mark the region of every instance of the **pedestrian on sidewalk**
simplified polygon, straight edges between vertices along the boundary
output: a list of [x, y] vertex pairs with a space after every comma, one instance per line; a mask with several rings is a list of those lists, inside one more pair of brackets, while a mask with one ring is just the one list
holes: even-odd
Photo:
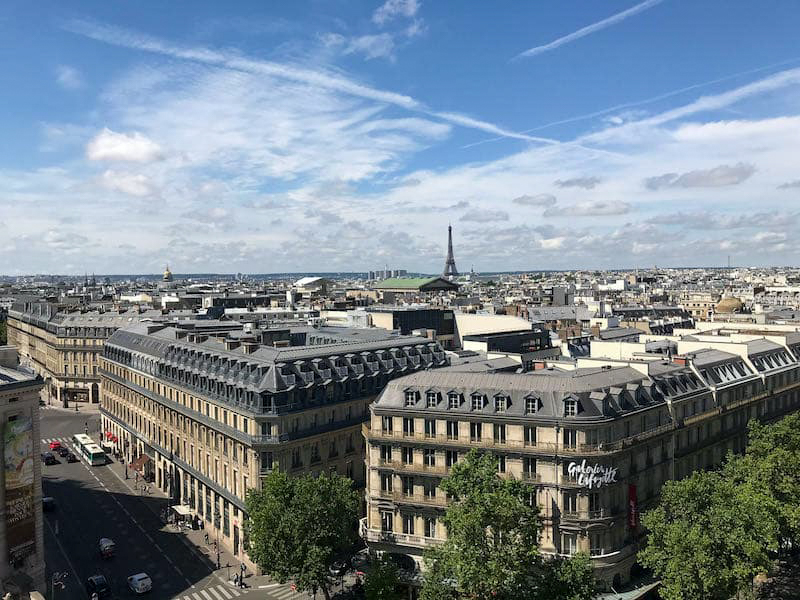
[[209, 535], [206, 531], [204, 534], [204, 536], [205, 544], [208, 545], [209, 543]]

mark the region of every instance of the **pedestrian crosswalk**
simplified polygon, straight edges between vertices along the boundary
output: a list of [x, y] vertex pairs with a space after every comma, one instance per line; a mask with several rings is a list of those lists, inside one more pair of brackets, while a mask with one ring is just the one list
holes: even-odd
[[70, 443], [72, 441], [70, 437], [61, 437], [59, 438], [42, 438], [41, 441], [43, 444], [48, 445], [53, 442], [59, 442], [63, 444]]
[[202, 589], [196, 592], [175, 598], [174, 600], [232, 600], [234, 598], [242, 595], [240, 590], [231, 586], [221, 585], [218, 585]]

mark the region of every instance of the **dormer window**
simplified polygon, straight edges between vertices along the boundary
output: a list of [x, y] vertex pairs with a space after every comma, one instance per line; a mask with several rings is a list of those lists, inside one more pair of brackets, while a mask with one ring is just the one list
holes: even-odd
[[480, 394], [474, 394], [471, 396], [472, 406], [472, 410], [482, 410], [484, 406], [484, 396]]
[[439, 396], [438, 392], [432, 391], [428, 391], [426, 395], [426, 404], [428, 408], [434, 408], [438, 405]]
[[458, 409], [460, 406], [460, 394], [454, 392], [448, 393], [448, 407], [451, 409]]
[[578, 402], [574, 399], [567, 399], [564, 406], [565, 408], [565, 416], [569, 417], [572, 416], [576, 416], [578, 411]]
[[495, 412], [505, 412], [509, 403], [507, 398], [509, 397], [500, 395], [501, 396], [495, 396], [494, 400], [495, 406]]
[[417, 395], [415, 391], [407, 390], [405, 393], [405, 407], [413, 407], [416, 403]]
[[529, 397], [525, 399], [525, 414], [534, 414], [538, 412], [538, 398], [533, 397]]

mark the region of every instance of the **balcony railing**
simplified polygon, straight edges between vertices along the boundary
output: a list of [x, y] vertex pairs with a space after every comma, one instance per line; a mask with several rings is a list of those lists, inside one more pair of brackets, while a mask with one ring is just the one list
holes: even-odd
[[367, 542], [385, 542], [402, 544], [422, 547], [435, 545], [441, 542], [435, 538], [429, 538], [422, 536], [388, 531], [384, 531], [373, 529], [364, 529], [364, 537]]
[[251, 444], [255, 446], [260, 445], [266, 445], [275, 444], [289, 440], [289, 434], [281, 434], [279, 435], [254, 435], [250, 436]]
[[584, 510], [578, 511], [562, 511], [561, 516], [561, 520], [578, 521], [596, 520], [613, 517], [615, 512], [608, 508], [603, 508], [598, 510], [588, 511]]
[[444, 465], [429, 465], [414, 463], [404, 463], [400, 461], [388, 461], [381, 459], [378, 462], [378, 466], [391, 468], [399, 471], [408, 472], [434, 474], [446, 474], [449, 469]]

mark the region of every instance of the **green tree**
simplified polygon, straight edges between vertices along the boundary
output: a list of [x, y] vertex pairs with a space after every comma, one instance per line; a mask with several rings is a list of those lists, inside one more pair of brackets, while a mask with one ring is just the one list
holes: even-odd
[[367, 600], [403, 600], [407, 597], [407, 593], [402, 589], [402, 583], [397, 566], [385, 555], [374, 561], [365, 579], [364, 586], [365, 595]]
[[730, 469], [738, 480], [748, 481], [762, 493], [771, 496], [777, 503], [777, 514], [781, 547], [787, 548], [800, 546], [800, 413], [794, 413], [773, 424], [765, 426], [754, 419], [749, 424], [747, 452], [741, 457], [731, 461]]
[[4, 345], [7, 344], [7, 326], [5, 321], [0, 321], [0, 345]]
[[665, 600], [726, 600], [740, 592], [749, 590], [754, 576], [770, 568], [770, 553], [778, 548], [777, 502], [750, 482], [738, 480], [733, 469], [727, 465], [719, 472], [697, 472], [684, 480], [667, 482], [662, 489], [660, 505], [643, 516], [642, 522], [648, 533], [647, 545], [638, 555], [640, 563], [652, 569], [662, 581], [661, 594]]
[[545, 568], [539, 584], [538, 597], [543, 599], [576, 600], [582, 600], [593, 598], [597, 591], [597, 583], [593, 574], [593, 568], [589, 556], [583, 553], [579, 553], [571, 557], [557, 557], [547, 560], [544, 566]]
[[[586, 575], [585, 571], [544, 559], [539, 552], [538, 543], [540, 528], [538, 506], [528, 503], [532, 487], [519, 481], [498, 477], [496, 457], [473, 450], [461, 461], [455, 465], [439, 487], [453, 499], [443, 519], [448, 535], [444, 543], [425, 552], [426, 573], [421, 595], [422, 600], [463, 597], [478, 600], [572, 599], [579, 600], [591, 598], [594, 588], [592, 575], [588, 576], [588, 587], [593, 590], [587, 595], [570, 595], [562, 596], [545, 594], [551, 589], [579, 589], [564, 582], [563, 586], [556, 586], [554, 578], [577, 574]], [[553, 569], [556, 565], [559, 569], [557, 574]]]
[[335, 557], [350, 548], [355, 539], [355, 525], [358, 515], [358, 495], [353, 491], [351, 479], [335, 475], [290, 477], [283, 472], [273, 471], [263, 482], [262, 490], [249, 490], [246, 501], [249, 517], [247, 524], [250, 556], [267, 573], [282, 583], [292, 578], [300, 592], [321, 589], [326, 599], [330, 599], [328, 569]]

